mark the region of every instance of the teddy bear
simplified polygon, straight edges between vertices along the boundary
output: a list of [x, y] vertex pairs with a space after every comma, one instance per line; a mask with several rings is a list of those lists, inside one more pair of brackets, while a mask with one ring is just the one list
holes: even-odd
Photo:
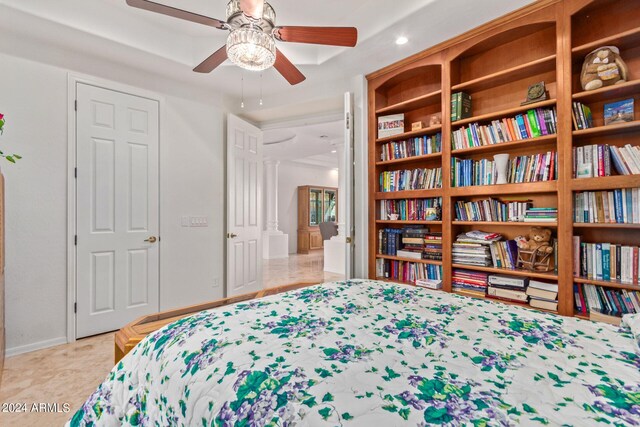
[[614, 46], [603, 46], [593, 51], [587, 55], [583, 64], [580, 79], [581, 85], [584, 91], [594, 90], [602, 87], [616, 84], [626, 82], [628, 77], [628, 69], [625, 63], [620, 56], [619, 49]]
[[518, 247], [524, 250], [531, 251], [537, 250], [540, 252], [550, 254], [553, 252], [553, 248], [550, 243], [552, 231], [547, 228], [536, 227], [532, 227], [529, 234], [529, 239], [518, 242]]

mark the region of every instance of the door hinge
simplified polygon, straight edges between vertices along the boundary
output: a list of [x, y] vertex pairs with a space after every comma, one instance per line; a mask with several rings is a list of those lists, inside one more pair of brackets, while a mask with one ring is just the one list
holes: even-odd
[[350, 114], [348, 111], [346, 114], [346, 129], [350, 129]]
[[74, 245], [78, 246], [77, 245], [78, 241], [78, 236], [76, 235], [74, 235]]
[[74, 102], [74, 110], [77, 111], [78, 109], [78, 102], [76, 99]]
[[78, 172], [77, 168], [78, 167], [74, 168], [74, 178], [77, 178], [78, 174]]
[[74, 302], [74, 313], [77, 313], [77, 302]]

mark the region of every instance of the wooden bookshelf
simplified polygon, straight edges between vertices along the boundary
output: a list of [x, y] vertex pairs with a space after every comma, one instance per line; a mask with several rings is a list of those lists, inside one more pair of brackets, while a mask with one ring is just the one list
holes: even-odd
[[[586, 242], [607, 242], [625, 245], [640, 242], [640, 224], [592, 224], [574, 223], [573, 200], [574, 192], [610, 190], [622, 188], [640, 188], [640, 175], [573, 179], [573, 148], [592, 144], [623, 145], [629, 143], [636, 145], [640, 135], [640, 2], [620, 0], [541, 0], [483, 26], [368, 75], [369, 128], [369, 277], [376, 277], [377, 239], [380, 228], [421, 225], [443, 233], [443, 291], [452, 293], [451, 282], [453, 268], [533, 278], [559, 283], [558, 314], [589, 319], [574, 308], [573, 284], [589, 284], [617, 289], [640, 290], [640, 285], [595, 281], [573, 277], [572, 262], [560, 262], [555, 272], [539, 272], [454, 264], [452, 260], [452, 243], [460, 232], [476, 229], [499, 232], [508, 238], [527, 233], [528, 226], [550, 227], [558, 243], [558, 260], [573, 260], [573, 235], [579, 235]], [[500, 153], [508, 153], [511, 157], [543, 153], [554, 150], [558, 153], [557, 180], [531, 183], [460, 187], [453, 187], [450, 180], [452, 158], [479, 160]], [[558, 119], [556, 134], [528, 139], [454, 150], [450, 143], [452, 132], [472, 123], [489, 124], [493, 120], [513, 117], [534, 108], [555, 108]], [[455, 221], [455, 202], [522, 195], [532, 201], [535, 207], [555, 207], [559, 210], [557, 223]], [[607, 45], [618, 46], [629, 70], [628, 82], [585, 92], [580, 86], [579, 79], [584, 56], [596, 48]], [[383, 193], [377, 192], [380, 172], [405, 164], [415, 167], [442, 168], [442, 189]], [[377, 220], [380, 200], [442, 197], [442, 221], [430, 222]], [[442, 133], [442, 153], [388, 162], [380, 162], [378, 144], [438, 133]], [[405, 126], [415, 119], [441, 113], [442, 125], [388, 138], [377, 139], [377, 116], [390, 113], [405, 113]], [[603, 105], [628, 98], [635, 98], [635, 121], [604, 126]], [[461, 91], [468, 93], [472, 101], [472, 117], [451, 122], [451, 94]], [[590, 106], [594, 117], [594, 128], [573, 130], [572, 104], [575, 100]], [[549, 99], [522, 106], [528, 86], [544, 80]]]
[[442, 265], [442, 261], [432, 260], [427, 260], [407, 258], [379, 254], [375, 257], [381, 259], [387, 259], [397, 261], [409, 262], [413, 262], [422, 264], [441, 265]]
[[420, 162], [428, 160], [433, 160], [440, 159], [443, 153], [434, 153], [425, 155], [417, 156], [412, 156], [408, 157], [384, 161], [380, 161], [376, 162], [377, 167], [378, 166], [403, 164]]
[[576, 283], [590, 284], [595, 285], [606, 287], [621, 289], [636, 290], [640, 291], [640, 284], [625, 283], [615, 280], [616, 281], [611, 281], [597, 280], [580, 277], [574, 277], [573, 281]]

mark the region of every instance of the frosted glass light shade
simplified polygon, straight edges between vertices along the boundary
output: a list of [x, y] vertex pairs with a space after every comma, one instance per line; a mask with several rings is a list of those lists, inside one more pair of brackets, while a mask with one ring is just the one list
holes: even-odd
[[248, 28], [240, 28], [230, 33], [227, 40], [227, 54], [230, 60], [239, 67], [249, 70], [256, 71], [264, 70], [271, 67], [275, 63], [276, 55], [276, 49], [275, 42], [272, 36], [256, 29]]

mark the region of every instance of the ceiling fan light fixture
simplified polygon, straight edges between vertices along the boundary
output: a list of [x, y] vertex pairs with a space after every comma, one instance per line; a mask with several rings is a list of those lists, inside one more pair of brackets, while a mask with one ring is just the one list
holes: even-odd
[[227, 38], [226, 48], [228, 57], [233, 63], [242, 68], [253, 71], [261, 71], [269, 68], [274, 65], [276, 58], [276, 48], [275, 41], [271, 35], [249, 27], [244, 27], [232, 31]]

